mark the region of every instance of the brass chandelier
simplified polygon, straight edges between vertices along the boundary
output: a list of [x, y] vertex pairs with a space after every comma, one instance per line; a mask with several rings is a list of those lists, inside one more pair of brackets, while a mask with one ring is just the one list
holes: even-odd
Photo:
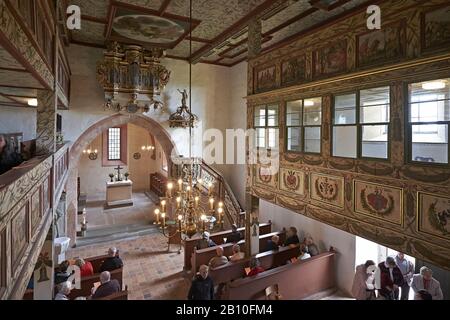
[[[223, 230], [224, 218], [224, 209], [223, 202], [218, 200], [214, 189], [214, 185], [210, 183], [205, 187], [204, 182], [198, 174], [201, 163], [201, 159], [192, 157], [192, 129], [195, 123], [198, 119], [192, 112], [192, 101], [191, 97], [192, 87], [192, 62], [189, 60], [189, 108], [187, 105], [187, 90], [179, 91], [182, 95], [182, 106], [178, 108], [177, 112], [171, 115], [170, 120], [170, 127], [178, 127], [189, 128], [189, 157], [175, 159], [181, 169], [180, 174], [177, 180], [172, 180], [167, 183], [165, 197], [161, 197], [159, 207], [155, 209], [156, 220], [155, 224], [159, 225], [163, 235], [169, 238], [179, 235], [185, 235], [189, 238], [198, 233], [211, 229], [216, 221]], [[190, 55], [192, 55], [192, 0], [189, 1], [190, 33]], [[202, 205], [202, 189], [207, 189], [208, 196], [206, 206], [210, 209], [205, 209]], [[166, 232], [166, 229], [171, 226], [174, 232]]]

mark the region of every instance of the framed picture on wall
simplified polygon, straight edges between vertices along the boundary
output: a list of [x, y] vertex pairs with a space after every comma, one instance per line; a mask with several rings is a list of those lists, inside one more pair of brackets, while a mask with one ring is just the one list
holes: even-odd
[[427, 11], [422, 13], [421, 20], [421, 39], [422, 51], [439, 51], [448, 49], [450, 45], [450, 4], [445, 4], [447, 5], [435, 7]]

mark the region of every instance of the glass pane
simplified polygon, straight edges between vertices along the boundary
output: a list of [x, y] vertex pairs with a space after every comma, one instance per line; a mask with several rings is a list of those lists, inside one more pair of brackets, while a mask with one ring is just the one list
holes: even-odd
[[108, 131], [108, 160], [120, 160], [121, 158], [121, 143], [120, 138], [121, 129], [119, 128], [109, 128]]
[[271, 105], [273, 106], [268, 106], [267, 111], [267, 126], [271, 127], [278, 126], [278, 106], [276, 105]]
[[389, 112], [390, 114], [390, 109], [388, 104], [384, 105], [379, 105], [375, 106], [361, 107], [361, 123], [381, 123], [383, 122], [388, 123], [390, 117]]
[[291, 101], [287, 102], [286, 107], [286, 125], [289, 126], [300, 126], [301, 124], [302, 118], [301, 120], [302, 114], [302, 100], [298, 100], [294, 101]]
[[263, 128], [257, 128], [256, 131], [256, 146], [258, 147], [265, 148], [265, 129]]
[[372, 89], [361, 90], [360, 93], [360, 106], [364, 107], [367, 106], [383, 105], [391, 103], [390, 102], [390, 88], [388, 85], [387, 87], [371, 88]]
[[287, 150], [290, 151], [300, 152], [302, 151], [301, 142], [301, 128], [299, 127], [289, 127], [287, 131]]
[[438, 124], [434, 125], [412, 125], [412, 161], [443, 163], [448, 163], [448, 125], [444, 124]]
[[373, 126], [362, 126], [362, 157], [377, 158], [388, 159], [388, 125], [375, 125]]
[[278, 129], [276, 128], [271, 128], [266, 130], [268, 130], [268, 148], [275, 149], [279, 148], [278, 147]]
[[[445, 79], [440, 79], [410, 84], [409, 87], [411, 97], [410, 102], [427, 101], [423, 98], [431, 98], [431, 100], [435, 100], [432, 96], [443, 96], [448, 100], [450, 93], [450, 78]], [[431, 96], [426, 97], [430, 94]]]
[[321, 151], [321, 127], [305, 127], [305, 152], [316, 153], [320, 153]]
[[450, 100], [441, 100], [439, 101], [430, 101], [426, 102], [414, 103], [410, 104], [410, 118], [411, 122], [423, 122], [446, 121], [450, 121]]
[[305, 99], [304, 102], [304, 125], [320, 125], [321, 123], [321, 104], [322, 100], [319, 96], [319, 98], [315, 98]]
[[254, 126], [257, 127], [264, 127], [265, 125], [266, 111], [265, 106], [257, 106], [256, 108], [255, 106], [254, 117]]
[[356, 94], [348, 94], [344, 95], [335, 96], [334, 103], [334, 124], [356, 124]]
[[356, 158], [357, 154], [357, 126], [340, 126], [338, 127], [333, 127], [333, 156], [347, 157], [352, 158]]

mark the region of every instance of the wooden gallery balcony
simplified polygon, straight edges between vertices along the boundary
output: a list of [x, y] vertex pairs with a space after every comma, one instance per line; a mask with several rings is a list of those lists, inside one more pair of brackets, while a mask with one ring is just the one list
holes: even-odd
[[21, 299], [31, 276], [38, 257], [51, 225], [54, 209], [57, 205], [66, 182], [68, 173], [69, 148], [67, 144], [60, 146], [54, 154], [45, 156], [34, 157], [0, 176], [0, 299]]

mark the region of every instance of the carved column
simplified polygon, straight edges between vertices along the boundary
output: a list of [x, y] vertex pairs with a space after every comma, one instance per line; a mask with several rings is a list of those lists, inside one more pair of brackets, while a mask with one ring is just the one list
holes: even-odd
[[39, 90], [37, 97], [38, 102], [37, 111], [37, 127], [36, 144], [37, 154], [50, 154], [55, 152], [56, 148], [56, 130], [57, 100], [56, 93], [48, 90]]
[[253, 19], [249, 24], [248, 27], [248, 58], [250, 59], [256, 57], [261, 52], [262, 36], [262, 27], [261, 20], [257, 19]]

